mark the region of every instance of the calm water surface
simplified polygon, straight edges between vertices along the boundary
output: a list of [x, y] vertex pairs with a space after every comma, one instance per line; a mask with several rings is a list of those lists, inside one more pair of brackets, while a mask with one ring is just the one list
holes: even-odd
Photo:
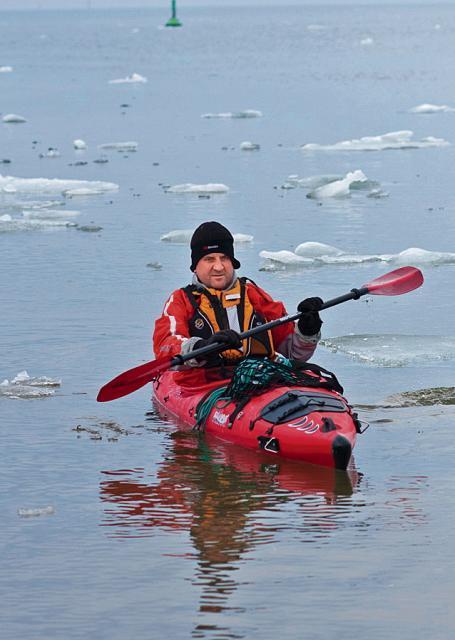
[[[78, 224], [103, 227], [92, 234], [71, 228], [0, 233], [0, 313], [1, 377], [11, 380], [20, 370], [63, 380], [54, 397], [17, 401], [0, 395], [3, 524], [1, 534], [1, 639], [158, 638], [353, 638], [448, 639], [454, 634], [453, 406], [386, 408], [388, 395], [421, 388], [453, 386], [455, 366], [451, 357], [410, 357], [399, 366], [384, 367], [319, 347], [317, 362], [336, 371], [349, 397], [372, 427], [359, 439], [351, 469], [346, 475], [267, 458], [180, 431], [154, 413], [147, 388], [107, 406], [94, 402], [98, 388], [115, 374], [150, 358], [152, 325], [169, 291], [187, 282], [189, 260], [186, 246], [162, 243], [159, 236], [173, 229], [191, 229], [207, 218], [220, 219], [235, 232], [253, 234], [255, 243], [237, 249], [243, 271], [292, 308], [305, 295], [336, 296], [390, 269], [378, 262], [277, 272], [262, 272], [259, 251], [289, 249], [307, 240], [327, 243], [357, 254], [393, 254], [414, 246], [437, 252], [454, 252], [453, 147], [374, 152], [303, 153], [298, 146], [307, 142], [328, 143], [407, 129], [419, 140], [431, 135], [454, 143], [454, 113], [415, 116], [407, 110], [424, 102], [454, 106], [455, 11], [454, 7], [399, 7], [185, 10], [183, 30], [159, 29], [167, 16], [159, 12], [0, 13], [0, 65], [13, 65], [13, 73], [0, 73], [1, 112], [24, 114], [27, 123], [0, 127], [0, 171], [5, 176], [112, 181], [120, 191], [66, 200], [66, 208], [79, 210]], [[425, 286], [406, 297], [363, 300], [326, 311], [324, 336], [363, 335], [433, 336], [436, 351], [443, 336], [454, 337], [453, 265], [424, 266]], [[288, 175], [344, 174], [358, 168], [390, 194], [388, 198], [370, 199], [360, 192], [345, 200], [318, 203], [305, 197], [305, 189], [280, 190]], [[228, 184], [230, 193], [206, 198], [165, 193], [163, 186], [187, 182]], [[106, 152], [109, 163], [97, 164], [99, 143], [138, 141], [137, 153]], [[260, 109], [264, 117], [244, 120], [201, 119], [201, 113]], [[37, 194], [0, 194], [0, 215], [11, 214], [15, 201], [64, 198]], [[147, 84], [107, 84], [134, 72], [149, 78]], [[17, 510], [53, 507], [54, 514], [21, 518]], [[262, 144], [258, 154], [238, 150], [244, 139]], [[78, 137], [88, 142], [87, 152], [75, 153], [71, 142]], [[39, 157], [51, 147], [60, 149], [60, 158]], [[160, 261], [161, 271], [145, 266]]]

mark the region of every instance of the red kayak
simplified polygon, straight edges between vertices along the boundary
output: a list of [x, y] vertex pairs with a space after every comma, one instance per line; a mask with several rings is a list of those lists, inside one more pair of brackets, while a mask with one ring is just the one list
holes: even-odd
[[[215, 342], [183, 355], [165, 356], [135, 367], [115, 377], [100, 389], [96, 400], [104, 402], [125, 396], [153, 381], [156, 400], [159, 407], [185, 425], [197, 428], [231, 443], [267, 454], [343, 470], [347, 469], [358, 433], [362, 432], [357, 416], [342, 395], [343, 391], [335, 376], [319, 367], [305, 363], [302, 367], [289, 361], [280, 371], [281, 381], [276, 376], [277, 363], [267, 366], [268, 357], [254, 364], [254, 372], [249, 358], [237, 365], [231, 379], [193, 385], [187, 380], [183, 383], [182, 371], [171, 370], [176, 367], [182, 368], [187, 361], [206, 357], [222, 351], [222, 343]], [[323, 303], [320, 310], [368, 295], [397, 296], [415, 290], [423, 284], [423, 276], [420, 270], [406, 265], [379, 277], [359, 288]], [[244, 340], [288, 322], [295, 321], [301, 316], [300, 312], [252, 328], [238, 335]]]
[[[220, 380], [194, 387], [183, 385], [181, 372], [167, 370], [154, 383], [155, 400], [160, 411], [175, 418], [180, 424], [198, 429], [245, 448], [317, 465], [345, 470], [348, 466], [360, 427], [357, 417], [341, 393], [326, 388], [321, 377], [321, 386], [274, 386], [239, 403], [223, 397], [221, 387], [226, 388], [230, 380]], [[200, 428], [200, 416], [204, 414], [204, 425]], [[212, 394], [218, 390], [218, 399]]]

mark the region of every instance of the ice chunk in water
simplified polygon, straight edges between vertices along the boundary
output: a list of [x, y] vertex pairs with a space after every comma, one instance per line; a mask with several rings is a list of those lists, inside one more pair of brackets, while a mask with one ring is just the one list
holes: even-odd
[[455, 387], [435, 387], [431, 388], [427, 388], [411, 391], [407, 391], [389, 396], [386, 400], [396, 406], [408, 407], [415, 406], [433, 406], [438, 404], [447, 405], [455, 405]]
[[137, 151], [138, 146], [138, 142], [132, 141], [126, 142], [115, 142], [105, 143], [97, 146], [100, 150], [109, 150], [126, 151], [133, 152]]
[[9, 66], [0, 66], [0, 73], [9, 73], [13, 71], [13, 67]]
[[37, 517], [47, 515], [54, 515], [55, 511], [54, 507], [49, 505], [49, 506], [38, 508], [20, 508], [16, 511], [20, 517]]
[[141, 83], [147, 83], [147, 78], [137, 73], [133, 73], [129, 76], [124, 77], [126, 78], [115, 79], [109, 81], [109, 84], [118, 84]]
[[392, 367], [400, 367], [412, 364], [424, 365], [436, 361], [455, 360], [455, 337], [451, 336], [408, 335], [390, 334], [377, 335], [373, 334], [364, 334], [362, 335], [349, 335], [322, 339], [320, 344], [334, 352], [344, 353], [359, 361], [377, 366]]
[[298, 245], [295, 250], [295, 254], [303, 257], [312, 258], [323, 256], [336, 255], [340, 255], [344, 253], [343, 251], [333, 246], [322, 243], [308, 241], [310, 242], [305, 242]]
[[20, 115], [16, 114], [6, 114], [2, 119], [4, 123], [24, 123], [26, 122], [26, 118]]
[[449, 146], [451, 144], [443, 139], [430, 136], [422, 139], [420, 141], [412, 139], [414, 132], [409, 130], [402, 130], [375, 136], [366, 136], [359, 139], [348, 140], [337, 142], [333, 144], [326, 144], [310, 143], [302, 145], [301, 150], [306, 151], [375, 151], [394, 149], [416, 149], [420, 148]]
[[83, 150], [87, 149], [87, 145], [85, 141], [81, 139], [77, 139], [73, 141], [73, 145], [74, 149], [79, 150]]
[[[314, 242], [306, 242], [297, 246], [294, 253], [286, 250], [273, 252], [267, 251], [261, 251], [259, 255], [267, 260], [271, 261], [264, 266], [263, 270], [271, 271], [284, 269], [288, 267], [315, 265], [313, 266], [334, 265], [346, 266], [373, 262], [380, 262], [399, 265], [407, 265], [412, 264], [416, 265], [435, 266], [450, 264], [455, 264], [455, 253], [431, 251], [417, 248], [409, 248], [397, 254], [353, 254], [326, 244]], [[299, 256], [306, 260], [298, 260]]]
[[330, 183], [343, 179], [343, 175], [336, 175], [330, 174], [328, 175], [319, 175], [311, 176], [304, 178], [299, 178], [298, 175], [292, 175], [288, 176], [287, 181], [290, 184], [297, 187], [301, 187], [311, 189], [317, 189], [317, 188]]
[[67, 189], [62, 192], [65, 197], [89, 196], [92, 195], [100, 195], [105, 193], [105, 189], [93, 186], [94, 187], [82, 187], [70, 189]]
[[364, 173], [359, 168], [358, 170], [347, 173], [343, 179], [328, 183], [328, 184], [321, 186], [307, 194], [308, 198], [320, 199], [327, 198], [340, 198], [350, 196], [350, 189], [352, 184], [358, 182], [365, 182], [368, 180]]
[[5, 397], [13, 399], [28, 399], [43, 398], [55, 394], [54, 388], [61, 386], [61, 380], [50, 378], [45, 376], [37, 377], [30, 377], [26, 370], [19, 372], [10, 382], [7, 378], [0, 383], [0, 398]]
[[166, 192], [171, 193], [225, 193], [229, 191], [229, 187], [224, 184], [220, 183], [197, 184], [189, 183], [185, 183], [172, 186], [166, 189]]
[[308, 258], [297, 255], [291, 251], [285, 250], [277, 251], [275, 252], [264, 250], [259, 253], [261, 258], [267, 259], [276, 262], [281, 263], [288, 266], [301, 265], [306, 265], [310, 264], [314, 261]]
[[419, 248], [409, 248], [391, 257], [390, 261], [399, 265], [418, 264], [423, 265], [427, 264], [430, 265], [453, 264], [455, 263], [455, 253], [431, 251]]
[[[181, 244], [187, 244], [189, 243], [194, 232], [194, 229], [186, 229], [184, 230], [174, 230], [162, 235], [160, 238], [161, 241], [172, 243]], [[253, 241], [254, 236], [247, 234], [237, 233], [233, 233], [234, 243], [248, 243]]]
[[47, 151], [46, 153], [40, 153], [39, 156], [41, 158], [47, 157], [50, 158], [56, 158], [61, 156], [60, 152], [56, 148], [50, 147]]
[[254, 143], [250, 141], [245, 141], [240, 144], [240, 149], [246, 151], [253, 151], [260, 150], [260, 145], [256, 143]]
[[26, 370], [22, 370], [24, 371], [19, 372], [12, 381], [12, 384], [16, 383], [20, 383], [31, 380], [30, 379], [30, 377]]
[[201, 115], [202, 118], [206, 118], [208, 119], [213, 118], [230, 119], [228, 118], [237, 119], [255, 118], [262, 117], [262, 112], [258, 110], [247, 109], [242, 111], [236, 112], [207, 113]]
[[33, 231], [46, 229], [59, 228], [76, 227], [75, 223], [66, 220], [36, 219], [15, 219], [9, 216], [10, 219], [2, 219], [3, 215], [0, 219], [0, 233], [14, 232], [29, 231]]
[[59, 209], [60, 210], [42, 209], [37, 209], [35, 210], [24, 210], [22, 213], [23, 217], [30, 219], [43, 219], [47, 220], [58, 219], [64, 219], [68, 217], [72, 218], [80, 215], [80, 212], [75, 210]]
[[414, 107], [409, 110], [410, 113], [423, 114], [430, 114], [442, 112], [454, 112], [455, 108], [450, 107], [446, 105], [437, 105], [428, 103], [424, 103]]
[[13, 209], [20, 210], [31, 210], [52, 209], [55, 207], [65, 207], [66, 203], [64, 200], [19, 200], [15, 199], [11, 203], [9, 199], [11, 197], [7, 195], [8, 201], [7, 200], [8, 207]]
[[0, 175], [0, 192], [11, 193], [56, 194], [61, 194], [69, 190], [80, 189], [88, 189], [89, 192], [100, 193], [115, 191], [119, 189], [118, 185], [114, 183], [99, 181], [69, 180], [62, 179], [32, 178], [19, 178], [12, 176], [4, 176]]
[[174, 230], [162, 235], [160, 238], [161, 241], [173, 243], [189, 243], [194, 232], [194, 229], [186, 230]]
[[253, 241], [254, 240], [254, 236], [253, 235], [238, 233], [233, 233], [234, 244], [235, 243], [239, 244], [244, 243], [249, 243]]
[[389, 196], [389, 193], [380, 188], [375, 188], [370, 191], [367, 195], [368, 198], [377, 199], [385, 198]]
[[61, 379], [56, 379], [50, 378], [46, 376], [35, 377], [31, 377], [25, 369], [16, 375], [11, 382], [11, 384], [20, 384], [25, 383], [32, 386], [41, 387], [56, 387], [61, 385]]

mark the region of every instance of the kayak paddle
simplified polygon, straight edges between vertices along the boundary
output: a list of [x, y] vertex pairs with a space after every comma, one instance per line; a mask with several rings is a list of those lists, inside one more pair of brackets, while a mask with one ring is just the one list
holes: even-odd
[[[160, 358], [135, 367], [117, 376], [101, 388], [97, 397], [97, 401], [102, 402], [110, 401], [132, 393], [153, 380], [160, 373], [196, 357], [225, 350], [226, 346], [222, 344], [213, 344], [194, 350], [187, 354]], [[348, 293], [322, 303], [321, 311], [352, 299], [356, 300], [367, 294], [392, 296], [401, 295], [416, 289], [423, 284], [423, 276], [420, 270], [414, 267], [406, 266], [397, 269], [377, 278], [357, 289], [353, 289]], [[243, 340], [259, 333], [298, 319], [302, 314], [298, 312], [255, 327], [238, 335]]]

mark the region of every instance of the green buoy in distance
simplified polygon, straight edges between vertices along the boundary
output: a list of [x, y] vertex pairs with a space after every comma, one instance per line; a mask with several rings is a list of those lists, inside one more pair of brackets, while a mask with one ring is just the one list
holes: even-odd
[[178, 27], [182, 26], [182, 24], [178, 18], [177, 19], [176, 10], [176, 0], [172, 0], [171, 4], [172, 12], [171, 19], [170, 17], [165, 26], [168, 27]]

